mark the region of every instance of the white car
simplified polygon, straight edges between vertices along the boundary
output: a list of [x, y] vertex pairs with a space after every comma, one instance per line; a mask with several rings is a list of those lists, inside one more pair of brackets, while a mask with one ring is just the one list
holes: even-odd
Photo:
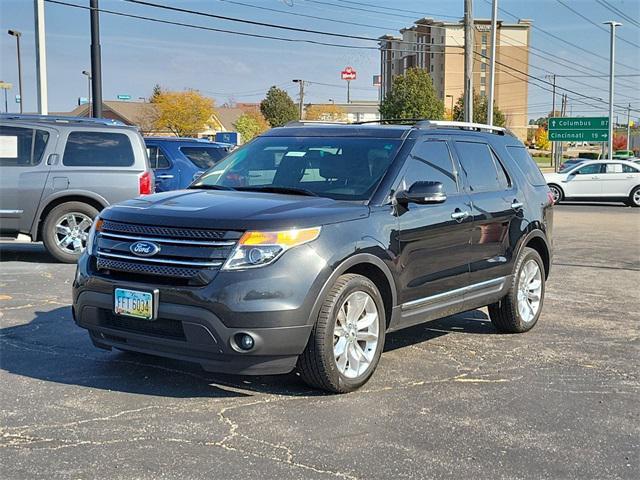
[[633, 162], [622, 160], [607, 161], [603, 160], [594, 160], [581, 163], [558, 173], [545, 173], [544, 176], [553, 196], [555, 204], [563, 200], [590, 200], [613, 201], [623, 201], [631, 206], [640, 207], [640, 164]]

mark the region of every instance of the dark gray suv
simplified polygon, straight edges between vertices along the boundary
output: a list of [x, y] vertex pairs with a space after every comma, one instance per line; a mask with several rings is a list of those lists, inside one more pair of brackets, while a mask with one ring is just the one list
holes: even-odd
[[234, 152], [204, 174], [187, 190], [168, 192], [129, 201], [106, 209], [95, 223], [86, 252], [79, 261], [73, 288], [73, 312], [76, 323], [88, 330], [95, 346], [155, 354], [200, 363], [206, 370], [246, 374], [285, 373], [296, 368], [308, 384], [335, 392], [348, 392], [362, 386], [374, 372], [382, 352], [386, 333], [447, 315], [486, 306], [498, 332], [526, 332], [534, 326], [541, 315], [552, 254], [553, 201], [544, 178], [520, 141], [505, 130], [484, 125], [426, 121], [409, 126], [307, 125], [276, 128]]
[[48, 251], [59, 261], [74, 263], [86, 246], [86, 241], [93, 219], [106, 206], [141, 195], [153, 193], [154, 182], [148, 163], [145, 144], [137, 129], [112, 120], [26, 115], [0, 115], [0, 236], [14, 238], [24, 234], [34, 241], [43, 241]]

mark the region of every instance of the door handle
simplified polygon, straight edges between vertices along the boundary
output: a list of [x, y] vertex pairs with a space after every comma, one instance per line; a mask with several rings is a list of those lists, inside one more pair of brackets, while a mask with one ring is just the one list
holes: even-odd
[[511, 208], [515, 210], [519, 210], [522, 209], [523, 205], [523, 203], [516, 200], [514, 200], [511, 205]]
[[156, 179], [162, 179], [160, 180], [169, 179], [173, 179], [174, 177], [174, 175], [168, 174], [164, 174], [156, 176]]
[[458, 209], [455, 209], [457, 210], [452, 213], [451, 214], [451, 218], [459, 222], [460, 222], [466, 218], [470, 215], [470, 212], [466, 211], [462, 211]]

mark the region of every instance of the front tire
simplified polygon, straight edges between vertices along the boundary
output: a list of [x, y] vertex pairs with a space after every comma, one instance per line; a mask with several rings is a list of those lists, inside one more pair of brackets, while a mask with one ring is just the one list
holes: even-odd
[[347, 393], [358, 389], [367, 382], [375, 370], [384, 346], [386, 322], [383, 300], [375, 284], [365, 277], [357, 274], [345, 274], [338, 278], [324, 300], [307, 346], [298, 361], [297, 367], [302, 379], [310, 386], [336, 393]]
[[640, 207], [640, 186], [637, 186], [631, 191], [627, 204], [632, 207]]
[[561, 188], [558, 186], [554, 184], [549, 184], [551, 185], [548, 185], [552, 195], [554, 204], [557, 204], [564, 199], [564, 194]]
[[545, 286], [545, 273], [543, 261], [537, 251], [526, 246], [518, 259], [512, 281], [511, 287], [507, 295], [497, 302], [488, 306], [490, 318], [497, 331], [504, 333], [521, 333], [530, 330], [538, 321], [543, 305]]
[[50, 211], [45, 220], [42, 231], [42, 236], [44, 244], [49, 253], [59, 261], [65, 263], [75, 263], [86, 247], [87, 238], [94, 218], [98, 215], [98, 211], [93, 206], [80, 202], [67, 202], [57, 206]]

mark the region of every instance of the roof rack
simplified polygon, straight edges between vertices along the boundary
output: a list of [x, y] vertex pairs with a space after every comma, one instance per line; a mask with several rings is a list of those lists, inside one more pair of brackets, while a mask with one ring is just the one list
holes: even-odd
[[316, 125], [347, 125], [347, 122], [330, 121], [312, 120], [295, 120], [289, 122], [284, 125], [284, 127], [295, 127], [311, 125], [311, 126]]
[[415, 123], [414, 127], [419, 129], [438, 128], [456, 128], [465, 130], [486, 131], [503, 135], [508, 134], [513, 135], [509, 130], [503, 127], [491, 126], [491, 125], [469, 122], [447, 121], [426, 120], [422, 120]]
[[105, 125], [114, 126], [126, 126], [126, 124], [120, 121], [114, 119], [102, 118], [80, 117], [49, 115], [23, 114], [8, 114], [0, 114], [0, 120], [18, 120], [55, 123], [80, 123]]

